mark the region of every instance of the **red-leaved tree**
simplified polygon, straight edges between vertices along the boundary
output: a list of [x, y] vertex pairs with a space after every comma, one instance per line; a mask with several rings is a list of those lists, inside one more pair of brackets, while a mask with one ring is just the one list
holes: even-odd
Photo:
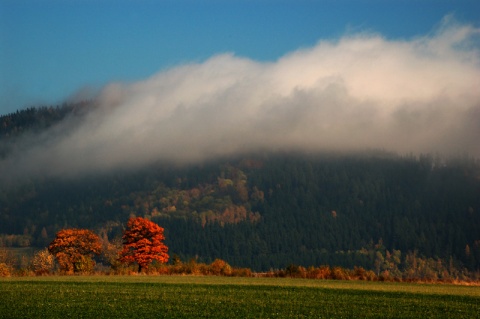
[[101, 245], [99, 237], [91, 231], [86, 229], [63, 229], [58, 232], [54, 240], [49, 244], [48, 251], [55, 256], [59, 264], [61, 270], [67, 273], [80, 272], [88, 272], [93, 270], [95, 263], [92, 257], [99, 254], [101, 251]]
[[164, 243], [164, 229], [155, 223], [141, 217], [137, 217], [135, 218], [130, 218], [127, 224], [127, 228], [123, 235], [123, 249], [120, 253], [120, 261], [128, 264], [137, 263], [139, 267], [138, 271], [140, 272], [145, 269], [155, 260], [161, 263], [167, 263], [169, 258], [168, 248]]

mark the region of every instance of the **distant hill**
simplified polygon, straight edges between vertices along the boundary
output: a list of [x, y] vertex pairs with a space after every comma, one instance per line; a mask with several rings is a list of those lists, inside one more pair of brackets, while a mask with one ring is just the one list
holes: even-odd
[[[185, 259], [196, 258], [205, 261], [221, 258], [236, 266], [243, 266], [258, 270], [285, 267], [290, 264], [311, 265], [329, 265], [375, 267], [374, 251], [410, 253], [451, 262], [471, 270], [480, 270], [480, 161], [466, 156], [452, 160], [430, 155], [401, 156], [380, 151], [367, 151], [353, 154], [262, 153], [219, 159], [189, 166], [179, 166], [156, 164], [133, 171], [118, 171], [80, 178], [33, 178], [21, 183], [0, 186], [0, 245], [45, 247], [59, 229], [66, 227], [88, 228], [108, 234], [110, 238], [120, 235], [127, 219], [133, 215], [147, 217], [164, 227], [170, 252]], [[15, 144], [15, 139], [23, 134], [36, 134], [70, 116], [81, 116], [82, 108], [93, 107], [90, 102], [55, 107], [32, 108], [0, 117], [0, 158], [4, 157]]]

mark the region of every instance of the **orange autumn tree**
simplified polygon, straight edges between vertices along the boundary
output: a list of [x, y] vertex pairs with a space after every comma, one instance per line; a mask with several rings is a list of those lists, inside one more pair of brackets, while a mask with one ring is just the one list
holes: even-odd
[[58, 262], [61, 270], [67, 273], [82, 272], [88, 272], [92, 270], [95, 264], [95, 262], [92, 257], [101, 253], [101, 243], [99, 237], [91, 231], [86, 229], [63, 229], [58, 232], [54, 240], [50, 244], [48, 248], [49, 252], [54, 255]]
[[149, 264], [156, 260], [161, 263], [167, 263], [169, 258], [168, 247], [162, 242], [165, 240], [164, 233], [164, 229], [155, 223], [141, 217], [137, 217], [135, 218], [130, 218], [127, 224], [127, 228], [123, 235], [123, 249], [120, 253], [120, 261], [128, 264], [137, 263], [139, 267], [138, 272], [148, 268]]

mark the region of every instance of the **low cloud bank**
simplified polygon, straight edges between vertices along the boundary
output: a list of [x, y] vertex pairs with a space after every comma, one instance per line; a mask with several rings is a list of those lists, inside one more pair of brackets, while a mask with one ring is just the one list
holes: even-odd
[[36, 175], [61, 176], [100, 172], [106, 170], [126, 168], [134, 169], [161, 160], [186, 163], [255, 150], [273, 150], [344, 151], [377, 148], [403, 153], [424, 153], [428, 152], [453, 153], [465, 152], [480, 157], [480, 29], [446, 21], [439, 29], [429, 35], [408, 40], [389, 40], [377, 34], [352, 34], [333, 41], [320, 41], [317, 45], [290, 53], [274, 62], [259, 62], [229, 54], [220, 54], [200, 63], [187, 64], [163, 71], [143, 81], [129, 84], [115, 83], [104, 88], [97, 98], [98, 106], [88, 113], [80, 123], [66, 120], [40, 136], [25, 138], [17, 142], [16, 150], [0, 162], [0, 173], [4, 176]]

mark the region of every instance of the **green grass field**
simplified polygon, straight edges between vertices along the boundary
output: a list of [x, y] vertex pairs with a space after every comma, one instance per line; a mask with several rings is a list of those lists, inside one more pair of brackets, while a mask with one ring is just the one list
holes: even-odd
[[478, 318], [480, 313], [480, 287], [445, 285], [370, 282], [350, 281], [330, 281], [277, 278], [249, 278], [170, 276], [58, 276], [50, 277], [0, 278], [0, 318], [206, 318]]

